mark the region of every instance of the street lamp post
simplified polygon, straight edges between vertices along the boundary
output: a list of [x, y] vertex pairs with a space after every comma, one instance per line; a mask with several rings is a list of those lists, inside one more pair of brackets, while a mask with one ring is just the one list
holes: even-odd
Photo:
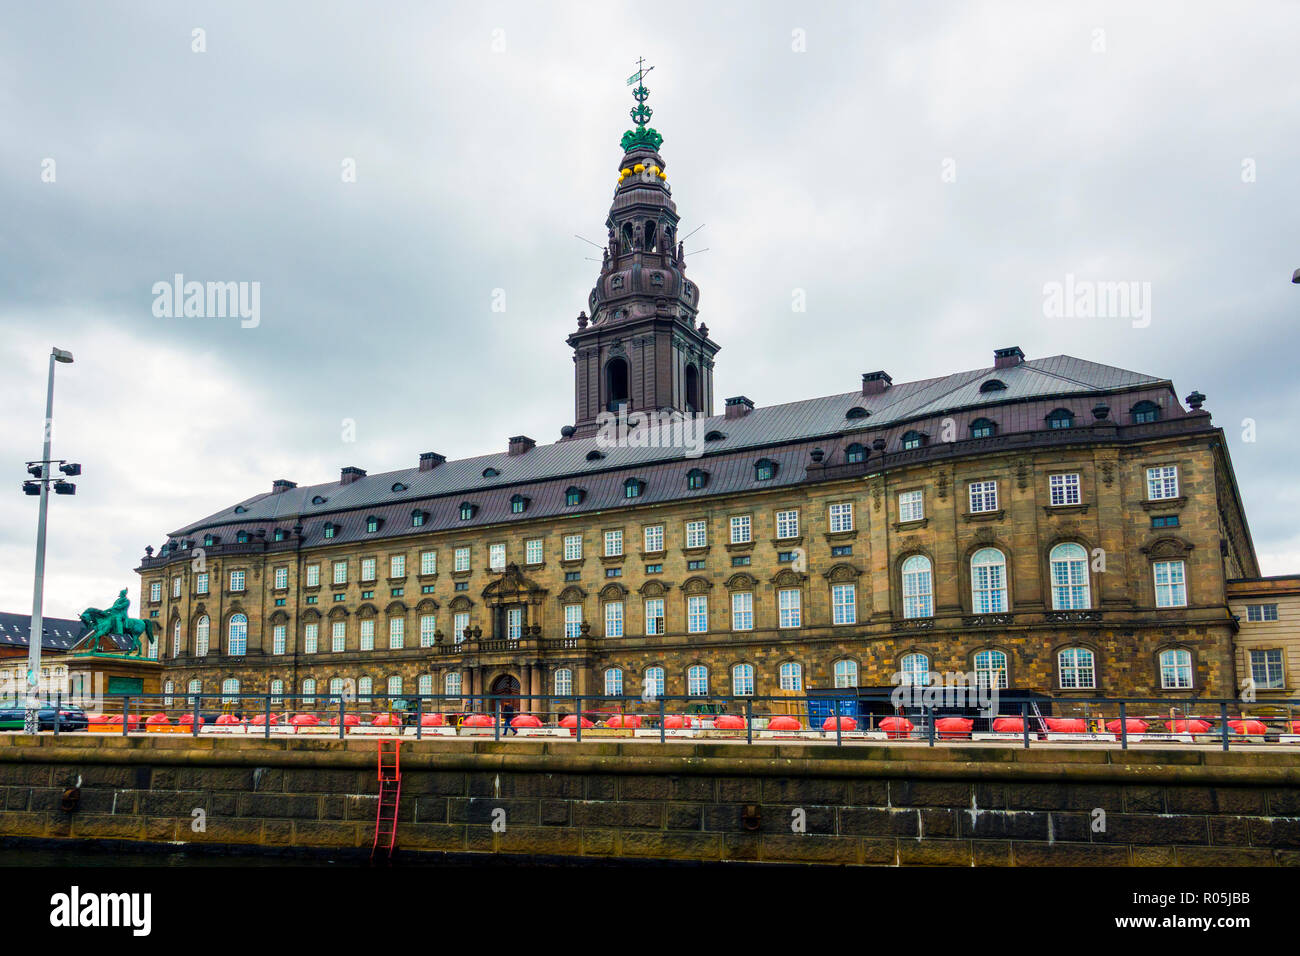
[[[39, 684], [43, 629], [42, 606], [49, 488], [52, 481], [51, 466], [52, 417], [55, 367], [56, 363], [73, 363], [72, 353], [53, 347], [50, 357], [42, 459], [28, 470], [39, 479], [39, 507], [33, 603], [29, 641], [29, 657], [26, 687], [27, 697], [23, 732], [33, 735], [39, 731]], [[56, 489], [57, 493], [75, 493], [75, 485], [60, 481], [62, 488]], [[79, 466], [60, 465], [65, 474], [79, 473]], [[23, 489], [29, 493], [32, 482], [28, 482]]]

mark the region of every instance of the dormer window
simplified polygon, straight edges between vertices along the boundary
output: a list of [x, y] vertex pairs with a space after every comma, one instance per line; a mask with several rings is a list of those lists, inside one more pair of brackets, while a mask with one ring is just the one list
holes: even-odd
[[411, 523], [413, 527], [424, 526], [428, 516], [427, 512], [418, 509], [411, 512]]
[[333, 539], [336, 535], [338, 528], [338, 526], [331, 523], [326, 523], [323, 527], [323, 537], [326, 539]]
[[860, 463], [865, 461], [867, 457], [867, 450], [861, 443], [852, 443], [847, 448], [845, 454], [845, 459], [846, 463]]
[[996, 432], [996, 424], [987, 418], [978, 418], [970, 424], [971, 438], [988, 438], [993, 436]]
[[214, 543], [213, 535], [209, 534], [204, 536], [204, 547], [212, 547]]
[[407, 490], [408, 486], [401, 482], [395, 482], [391, 488], [392, 492], [397, 493], [403, 492]]
[[286, 539], [287, 533], [285, 529], [281, 528], [276, 528], [273, 533], [273, 540], [278, 542]]
[[594, 449], [587, 453], [586, 458], [587, 461], [594, 461], [602, 459], [606, 456], [598, 450]]
[[695, 490], [701, 489], [707, 486], [709, 477], [708, 472], [697, 468], [688, 472], [687, 477], [687, 483], [688, 489]]
[[624, 496], [629, 499], [641, 496], [645, 486], [645, 482], [636, 478], [630, 478], [625, 480], [624, 485]]
[[465, 521], [472, 519], [476, 514], [478, 506], [469, 502], [465, 502], [460, 505], [459, 510], [460, 520]]
[[716, 430], [711, 430], [705, 434], [705, 441], [711, 442], [725, 439], [725, 434]]
[[527, 509], [530, 499], [517, 493], [510, 498], [510, 509], [512, 513], [518, 514], [522, 513]]
[[1046, 418], [1047, 426], [1052, 429], [1067, 429], [1073, 427], [1074, 420], [1074, 416], [1072, 412], [1063, 408], [1058, 408], [1050, 413]]
[[1007, 386], [1003, 381], [996, 379], [988, 379], [980, 385], [980, 393], [987, 393], [1006, 390]]
[[762, 459], [755, 463], [755, 481], [764, 481], [771, 480], [775, 475], [777, 471], [777, 463], [769, 459]]
[[248, 509], [244, 506], [240, 505], [235, 507], [234, 512], [236, 514], [242, 514], [246, 513]]
[[483, 470], [482, 477], [487, 478], [494, 478], [500, 475], [500, 471], [495, 468], [489, 467]]
[[366, 533], [374, 533], [379, 530], [381, 523], [381, 519], [376, 516], [368, 516], [366, 520]]
[[584, 500], [586, 492], [580, 488], [571, 486], [565, 491], [565, 502], [566, 506], [576, 506]]
[[248, 544], [249, 536], [247, 531], [241, 531], [237, 533], [236, 538], [237, 543], [242, 544]]
[[868, 417], [869, 413], [863, 406], [854, 406], [849, 408], [845, 415], [846, 419], [860, 419]]
[[924, 433], [914, 430], [908, 430], [902, 437], [902, 448], [906, 450], [920, 449], [925, 443], [926, 437]]
[[319, 495], [315, 495], [311, 500], [312, 505], [321, 505], [325, 503], [328, 499], [325, 497]]
[[1133, 424], [1139, 424], [1152, 423], [1158, 421], [1160, 412], [1159, 406], [1150, 401], [1143, 401], [1136, 404], [1131, 410], [1132, 420]]

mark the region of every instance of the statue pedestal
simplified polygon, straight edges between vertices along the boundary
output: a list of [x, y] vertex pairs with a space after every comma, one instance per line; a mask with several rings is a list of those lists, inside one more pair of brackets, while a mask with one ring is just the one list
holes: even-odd
[[[60, 681], [68, 699], [82, 706], [89, 712], [121, 715], [123, 700], [120, 695], [161, 695], [163, 664], [157, 660], [124, 655], [89, 652], [73, 652], [55, 656], [50, 661], [51, 666], [66, 667], [66, 681]], [[131, 701], [131, 714], [145, 716], [162, 709], [162, 700], [156, 697]]]

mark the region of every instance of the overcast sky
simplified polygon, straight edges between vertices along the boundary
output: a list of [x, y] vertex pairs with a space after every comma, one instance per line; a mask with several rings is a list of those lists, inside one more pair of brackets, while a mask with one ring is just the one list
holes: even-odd
[[[719, 344], [716, 396], [744, 394], [764, 405], [855, 389], [863, 371], [885, 368], [897, 382], [990, 365], [993, 348], [1019, 344], [1030, 358], [1065, 353], [1173, 379], [1180, 397], [1198, 388], [1227, 435], [1264, 574], [1300, 571], [1300, 489], [1295, 476], [1300, 380], [1295, 371], [1300, 288], [1288, 280], [1300, 263], [1300, 3], [735, 4], [245, 3], [66, 3], [8, 4], [0, 37], [0, 452], [9, 476], [0, 500], [0, 610], [29, 611], [37, 500], [19, 493], [23, 462], [39, 457], [47, 358], [53, 344], [77, 356], [58, 370], [54, 455], [84, 463], [77, 496], [51, 498], [46, 613], [58, 616], [109, 603], [121, 586], [138, 600], [137, 560], [167, 532], [289, 478], [303, 484], [335, 480], [343, 464], [378, 472], [414, 465], [421, 450], [459, 457], [503, 449], [510, 434], [551, 442], [573, 417], [571, 352], [564, 342], [599, 270], [578, 234], [601, 243], [632, 101], [624, 82], [641, 54], [656, 67], [646, 80], [684, 233], [704, 225], [688, 245], [690, 276], [701, 288], [701, 317]], [[191, 280], [260, 282], [260, 320], [155, 317], [152, 286], [179, 273]], [[1151, 283], [1150, 319], [1045, 317], [1043, 286], [1066, 279]]]

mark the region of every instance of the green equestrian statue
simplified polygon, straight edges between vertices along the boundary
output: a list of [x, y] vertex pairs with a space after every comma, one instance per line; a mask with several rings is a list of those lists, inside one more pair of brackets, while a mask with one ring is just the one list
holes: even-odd
[[[143, 657], [145, 645], [139, 640], [142, 634], [150, 644], [154, 639], [152, 621], [129, 617], [128, 611], [130, 603], [126, 589], [122, 589], [117, 598], [107, 610], [101, 610], [93, 607], [85, 609], [79, 617], [83, 625], [92, 630], [78, 644], [93, 653], [103, 653], [102, 640], [110, 635], [125, 637], [130, 642], [123, 652], [128, 656]], [[109, 652], [119, 652], [117, 646], [111, 646]]]

